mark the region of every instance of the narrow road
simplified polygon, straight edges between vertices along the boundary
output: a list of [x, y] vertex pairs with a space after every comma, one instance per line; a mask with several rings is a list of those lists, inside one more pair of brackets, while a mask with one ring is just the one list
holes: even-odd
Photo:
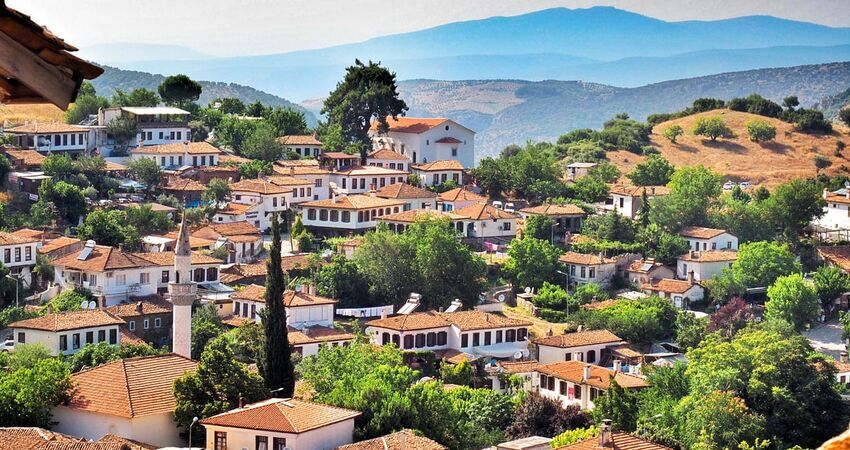
[[836, 319], [825, 324], [819, 325], [803, 334], [817, 351], [836, 357], [839, 355], [840, 351], [845, 350], [845, 346], [841, 339], [842, 329]]

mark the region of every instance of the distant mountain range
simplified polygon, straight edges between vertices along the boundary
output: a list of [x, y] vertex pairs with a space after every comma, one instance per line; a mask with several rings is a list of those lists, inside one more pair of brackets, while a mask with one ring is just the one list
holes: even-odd
[[609, 7], [595, 7], [587, 9], [554, 8], [512, 17], [500, 17], [453, 23], [419, 31], [375, 38], [364, 42], [321, 49], [250, 57], [210, 58], [187, 49], [158, 46], [146, 50], [141, 43], [118, 55], [110, 48], [98, 49], [102, 63], [154, 73], [185, 73], [195, 78], [239, 83], [291, 99], [307, 99], [326, 95], [342, 77], [345, 68], [357, 58], [379, 60], [396, 72], [400, 79], [438, 79], [457, 80], [474, 79], [579, 80], [629, 87], [686, 77], [694, 77], [722, 72], [850, 60], [850, 28], [836, 28], [764, 16], [753, 16], [714, 21], [668, 22]]
[[[476, 131], [476, 154], [478, 158], [495, 154], [510, 143], [522, 144], [528, 140], [554, 140], [560, 135], [577, 128], [600, 128], [603, 122], [624, 111], [634, 118], [643, 120], [651, 113], [679, 111], [701, 96], [728, 99], [756, 92], [777, 102], [787, 95], [798, 95], [801, 105], [808, 107], [846, 90], [850, 85], [850, 62], [733, 72], [657, 83], [635, 88], [620, 88], [602, 84], [570, 81], [543, 81], [537, 82], [513, 80], [451, 81], [420, 80], [402, 81], [399, 87], [401, 95], [410, 107], [409, 116], [444, 116], [460, 122]], [[315, 106], [315, 101], [305, 106]]]
[[[309, 126], [315, 126], [317, 122], [316, 116], [303, 107], [280, 97], [256, 89], [252, 87], [237, 84], [212, 81], [198, 81], [202, 86], [202, 93], [199, 99], [198, 104], [207, 105], [214, 99], [228, 97], [237, 98], [248, 104], [258, 100], [269, 106], [289, 107], [304, 112], [307, 121]], [[143, 72], [118, 69], [104, 65], [105, 73], [91, 81], [99, 94], [110, 98], [116, 89], [127, 91], [137, 88], [145, 88], [156, 91], [165, 76]]]

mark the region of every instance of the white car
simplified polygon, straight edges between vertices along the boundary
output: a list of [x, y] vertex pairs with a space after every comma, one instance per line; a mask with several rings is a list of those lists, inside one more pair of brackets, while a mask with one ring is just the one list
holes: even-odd
[[743, 182], [739, 183], [739, 187], [742, 189], [748, 189], [750, 186], [750, 182], [744, 181], [746, 182]]
[[735, 185], [735, 183], [731, 181], [727, 181], [727, 182], [723, 184], [723, 189], [726, 190], [732, 190]]
[[493, 201], [492, 204], [493, 207], [499, 209], [503, 209], [503, 204], [502, 202], [497, 200], [498, 201]]
[[8, 340], [4, 341], [0, 347], [0, 351], [5, 352], [14, 351], [15, 341], [11, 339]]

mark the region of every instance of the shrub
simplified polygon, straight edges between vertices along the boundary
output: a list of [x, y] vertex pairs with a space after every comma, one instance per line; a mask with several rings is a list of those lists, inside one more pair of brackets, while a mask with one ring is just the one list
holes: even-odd
[[776, 128], [767, 122], [759, 120], [752, 120], [747, 122], [746, 127], [750, 140], [757, 142], [769, 141], [775, 138], [776, 134]]

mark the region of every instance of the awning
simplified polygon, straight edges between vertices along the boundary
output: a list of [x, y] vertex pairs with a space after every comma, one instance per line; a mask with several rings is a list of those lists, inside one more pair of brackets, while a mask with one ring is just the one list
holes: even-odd
[[473, 347], [473, 351], [475, 354], [497, 358], [509, 358], [518, 356], [523, 357], [528, 356], [529, 352], [527, 349], [519, 349], [512, 343], [502, 343], [481, 347]]

